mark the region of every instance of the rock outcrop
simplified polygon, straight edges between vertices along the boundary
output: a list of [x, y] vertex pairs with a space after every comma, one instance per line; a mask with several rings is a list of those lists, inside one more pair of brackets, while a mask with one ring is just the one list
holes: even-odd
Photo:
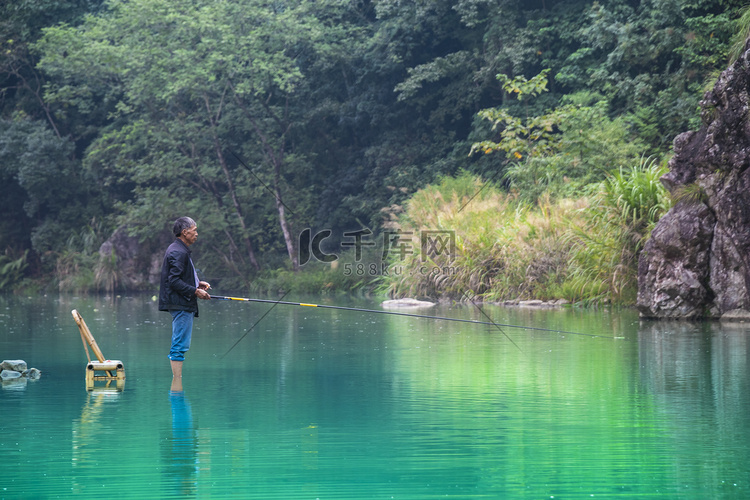
[[680, 134], [674, 141], [674, 155], [669, 164], [670, 171], [661, 181], [679, 201], [658, 223], [640, 256], [638, 276], [638, 307], [642, 317], [684, 319], [721, 317], [726, 314], [727, 318], [745, 318], [743, 311], [750, 311], [750, 47], [746, 44], [744, 52], [740, 58], [722, 73], [713, 89], [707, 92], [701, 102], [702, 125], [700, 130]]
[[120, 227], [99, 247], [100, 261], [104, 261], [114, 256], [115, 273], [117, 278], [117, 289], [132, 291], [136, 290], [151, 289], [159, 285], [160, 270], [165, 249], [172, 242], [172, 237], [168, 233], [160, 234], [148, 241], [143, 241], [136, 237], [129, 235], [126, 227]]

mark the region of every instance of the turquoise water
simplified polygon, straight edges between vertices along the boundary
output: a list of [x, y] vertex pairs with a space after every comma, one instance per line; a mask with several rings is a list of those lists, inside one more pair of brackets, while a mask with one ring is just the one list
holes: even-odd
[[[747, 327], [705, 323], [641, 323], [633, 312], [510, 309], [488, 306], [483, 309], [495, 322], [564, 330], [603, 338], [296, 306], [277, 306], [250, 331], [271, 305], [218, 301], [203, 304], [185, 366], [184, 392], [172, 392], [168, 360], [169, 320], [146, 295], [114, 299], [68, 297], [22, 298], [4, 296], [0, 298], [0, 359], [21, 359], [44, 372], [41, 379], [23, 384], [3, 384], [0, 390], [0, 499], [78, 498], [411, 499], [746, 498], [750, 497], [750, 444]], [[122, 392], [99, 381], [93, 391], [86, 391], [84, 378], [87, 359], [71, 309], [81, 312], [106, 357], [123, 361], [127, 378]], [[428, 314], [486, 320], [476, 309], [439, 307]], [[379, 309], [378, 301], [311, 299], [306, 301]]]

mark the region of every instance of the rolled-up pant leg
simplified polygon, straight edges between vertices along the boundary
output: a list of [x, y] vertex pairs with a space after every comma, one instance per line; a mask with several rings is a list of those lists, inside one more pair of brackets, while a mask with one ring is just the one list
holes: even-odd
[[172, 325], [172, 338], [169, 359], [173, 361], [184, 361], [184, 355], [190, 348], [194, 315], [194, 312], [178, 311], [170, 311], [173, 318]]

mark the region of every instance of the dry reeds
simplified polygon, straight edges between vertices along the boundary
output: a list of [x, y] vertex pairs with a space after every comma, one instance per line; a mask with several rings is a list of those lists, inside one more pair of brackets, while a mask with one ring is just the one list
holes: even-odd
[[447, 178], [416, 193], [405, 207], [405, 212], [394, 226], [402, 233], [419, 235], [436, 233], [452, 237], [451, 246], [430, 253], [422, 244], [412, 254], [392, 256], [389, 261], [389, 272], [382, 277], [383, 289], [393, 296], [417, 296], [461, 300], [467, 297], [477, 297], [489, 301], [524, 299], [564, 299], [580, 303], [630, 303], [635, 297], [637, 257], [655, 222], [670, 207], [669, 195], [658, 180], [667, 171], [650, 158], [636, 166], [610, 175], [606, 181], [597, 185], [592, 198], [552, 200], [548, 195], [541, 196], [535, 204], [529, 204], [474, 176], [464, 173], [455, 178]]

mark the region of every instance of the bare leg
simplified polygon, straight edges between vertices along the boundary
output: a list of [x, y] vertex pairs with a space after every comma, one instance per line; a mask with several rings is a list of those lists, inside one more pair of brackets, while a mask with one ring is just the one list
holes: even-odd
[[174, 392], [179, 392], [183, 391], [182, 378], [180, 377], [176, 377], [172, 379], [172, 382], [170, 390]]
[[183, 363], [182, 361], [178, 361], [170, 360], [172, 372], [173, 374], [173, 378], [182, 378], [182, 367]]

